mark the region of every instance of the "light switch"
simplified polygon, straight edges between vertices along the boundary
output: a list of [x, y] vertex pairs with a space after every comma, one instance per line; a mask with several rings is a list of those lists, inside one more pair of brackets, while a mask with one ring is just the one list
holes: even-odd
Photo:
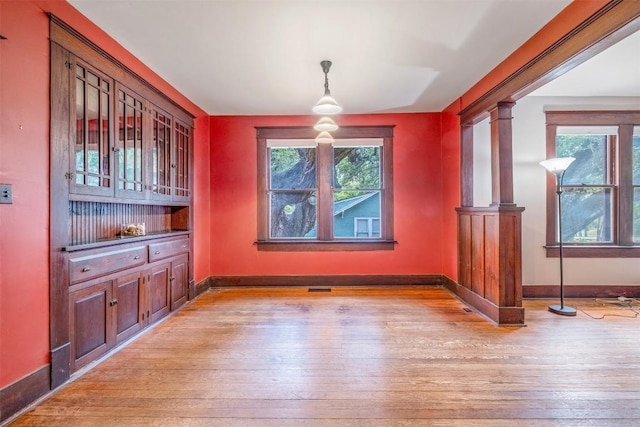
[[12, 204], [13, 202], [12, 194], [13, 196], [12, 189], [12, 185], [10, 184], [0, 184], [0, 204]]

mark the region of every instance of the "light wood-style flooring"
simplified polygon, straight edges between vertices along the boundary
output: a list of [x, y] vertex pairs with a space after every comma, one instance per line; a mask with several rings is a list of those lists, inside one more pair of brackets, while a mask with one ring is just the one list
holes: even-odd
[[496, 327], [441, 288], [365, 289], [334, 289], [331, 293], [292, 289], [211, 290], [110, 357], [55, 392], [10, 425], [15, 426], [323, 426], [640, 426], [640, 306], [635, 304], [635, 310], [592, 300], [567, 300], [580, 310], [575, 318], [559, 316], [546, 311], [550, 301], [525, 301], [527, 327]]

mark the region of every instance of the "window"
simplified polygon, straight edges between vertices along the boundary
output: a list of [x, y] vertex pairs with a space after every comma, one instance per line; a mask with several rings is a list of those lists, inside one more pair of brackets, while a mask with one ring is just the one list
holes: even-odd
[[309, 128], [258, 128], [258, 247], [262, 250], [372, 250], [393, 248], [392, 135], [392, 126], [375, 127], [344, 127], [334, 133], [336, 140], [333, 144], [316, 144], [313, 139], [315, 132]]
[[[563, 157], [572, 156], [576, 159], [565, 172], [562, 184], [562, 238], [566, 256], [603, 257], [617, 257], [640, 256], [640, 125], [640, 111], [606, 112], [547, 112], [547, 157]], [[547, 246], [549, 255], [556, 255], [558, 238], [557, 228], [555, 182], [549, 182], [547, 197]]]

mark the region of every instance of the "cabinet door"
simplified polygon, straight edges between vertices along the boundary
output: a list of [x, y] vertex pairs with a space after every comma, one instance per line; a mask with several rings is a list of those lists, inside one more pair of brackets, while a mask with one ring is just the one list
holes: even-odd
[[149, 300], [148, 302], [150, 311], [149, 316], [150, 322], [154, 322], [167, 315], [170, 310], [170, 290], [171, 264], [169, 261], [164, 263], [159, 263], [151, 268], [148, 293]]
[[188, 255], [177, 257], [171, 264], [171, 311], [175, 310], [186, 302], [188, 298]]
[[192, 129], [185, 124], [175, 119], [175, 136], [174, 141], [175, 143], [174, 158], [172, 162], [172, 168], [174, 176], [173, 200], [178, 201], [182, 201], [189, 202], [191, 194], [192, 155]]
[[142, 329], [144, 324], [144, 320], [143, 315], [144, 311], [143, 302], [143, 284], [141, 272], [136, 272], [121, 277], [114, 280], [113, 298], [112, 299], [115, 303], [113, 307], [115, 311], [116, 337], [116, 343], [119, 343], [127, 339]]
[[111, 281], [107, 281], [87, 288], [72, 292], [69, 299], [70, 321], [71, 370], [75, 371], [103, 354], [114, 345], [113, 329], [111, 324], [113, 319], [109, 305], [112, 304]]
[[145, 188], [148, 179], [145, 175], [146, 171], [146, 149], [144, 143], [149, 126], [143, 123], [144, 115], [144, 106], [143, 99], [134, 92], [117, 83], [116, 90], [116, 109], [115, 156], [116, 196], [121, 197], [143, 199], [146, 193]]
[[152, 105], [150, 110], [151, 112], [151, 155], [151, 199], [172, 201], [172, 155], [173, 144], [172, 139], [173, 119], [169, 114]]
[[68, 177], [70, 184], [69, 189], [70, 193], [80, 194], [114, 196], [112, 157], [112, 127], [113, 123], [112, 102], [113, 81], [77, 58], [72, 56], [70, 77], [72, 93], [70, 97], [71, 126], [69, 143], [70, 163]]

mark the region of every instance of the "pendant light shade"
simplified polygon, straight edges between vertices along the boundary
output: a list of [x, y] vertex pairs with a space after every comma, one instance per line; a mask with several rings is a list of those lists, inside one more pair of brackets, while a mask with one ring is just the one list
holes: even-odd
[[337, 103], [333, 97], [329, 94], [330, 95], [324, 95], [313, 108], [312, 111], [317, 114], [325, 114], [329, 115], [336, 114], [340, 113], [342, 111], [342, 107]]
[[314, 129], [319, 132], [324, 131], [330, 132], [334, 131], [338, 129], [338, 126], [331, 118], [327, 117], [323, 117], [314, 125]]
[[327, 131], [323, 131], [319, 133], [319, 134], [315, 139], [316, 144], [317, 143], [332, 143], [335, 141], [333, 137]]
[[329, 87], [328, 77], [328, 73], [331, 67], [332, 62], [327, 60], [323, 60], [320, 64], [322, 68], [325, 75], [324, 94], [312, 109], [313, 113], [319, 114], [328, 115], [340, 113], [343, 109], [331, 95]]

